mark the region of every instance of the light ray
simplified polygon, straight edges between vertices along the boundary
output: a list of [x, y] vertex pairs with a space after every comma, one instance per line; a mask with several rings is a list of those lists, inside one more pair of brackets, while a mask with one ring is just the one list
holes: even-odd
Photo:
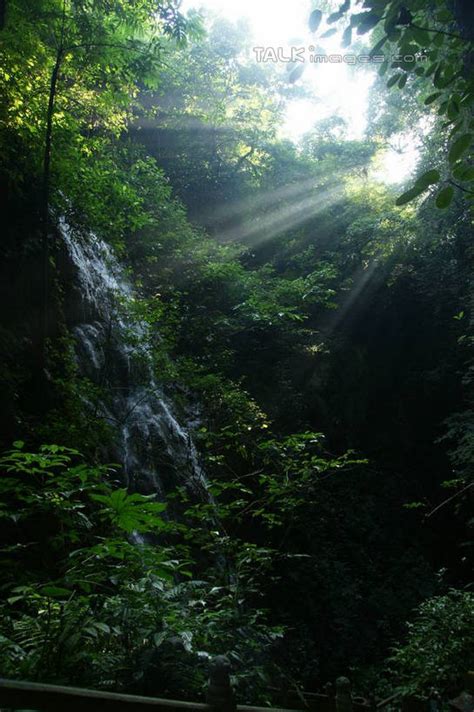
[[327, 335], [335, 331], [360, 299], [371, 283], [379, 266], [379, 260], [375, 259], [365, 267], [360, 267], [357, 271], [353, 280], [353, 285], [348, 294], [338, 309], [334, 313], [328, 324], [326, 325], [324, 330]]
[[[304, 194], [317, 190], [314, 176], [302, 181], [284, 185], [279, 188], [260, 191], [256, 194], [230, 204], [224, 204], [218, 208], [212, 211], [213, 216], [218, 220], [222, 218], [230, 219], [249, 212], [263, 210], [281, 202], [286, 199], [297, 198]], [[208, 213], [203, 213], [199, 215], [205, 216]]]
[[220, 233], [220, 238], [226, 241], [236, 241], [249, 242], [253, 245], [258, 245], [272, 239], [288, 230], [300, 226], [326, 208], [342, 199], [341, 186], [336, 186], [316, 195], [311, 195], [290, 205], [274, 210], [260, 219], [256, 216], [245, 224]]

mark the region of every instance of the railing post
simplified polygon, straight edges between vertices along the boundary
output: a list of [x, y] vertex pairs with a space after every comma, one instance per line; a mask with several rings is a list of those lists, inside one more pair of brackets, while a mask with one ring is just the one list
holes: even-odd
[[438, 712], [440, 708], [441, 704], [441, 698], [436, 688], [431, 688], [429, 695], [428, 702], [429, 712]]
[[328, 682], [323, 686], [324, 694], [330, 698], [333, 698], [334, 696], [333, 684], [330, 682]]
[[374, 712], [377, 708], [377, 700], [374, 692], [372, 691], [371, 691], [368, 696], [368, 703], [371, 711]]
[[235, 712], [236, 706], [235, 695], [231, 685], [230, 678], [231, 665], [227, 657], [223, 656], [216, 656], [211, 661], [209, 679], [206, 694], [206, 702], [217, 712]]
[[336, 681], [336, 712], [352, 712], [352, 704], [351, 685], [349, 679], [345, 677], [339, 677]]

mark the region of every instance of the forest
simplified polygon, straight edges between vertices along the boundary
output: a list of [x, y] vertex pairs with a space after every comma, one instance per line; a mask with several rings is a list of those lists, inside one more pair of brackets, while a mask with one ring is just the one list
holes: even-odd
[[[176, 0], [5, 0], [0, 3], [0, 186], [2, 231], [0, 353], [0, 677], [193, 701], [202, 700], [212, 656], [226, 655], [238, 704], [274, 705], [272, 689], [319, 692], [341, 675], [349, 677], [355, 694], [376, 700], [395, 695], [394, 711], [407, 699], [437, 699], [438, 711], [463, 690], [465, 672], [474, 669], [474, 252], [472, 222], [474, 190], [474, 4], [469, 0], [330, 0], [183, 3]], [[302, 19], [298, 37], [287, 44], [310, 49], [314, 56], [280, 55], [270, 43], [275, 16], [292, 28], [299, 7]], [[335, 52], [344, 54], [344, 83], [332, 82], [338, 106], [325, 107], [321, 87]], [[269, 47], [255, 39], [245, 8], [260, 14]], [[405, 151], [413, 157], [406, 171], [396, 172]]]

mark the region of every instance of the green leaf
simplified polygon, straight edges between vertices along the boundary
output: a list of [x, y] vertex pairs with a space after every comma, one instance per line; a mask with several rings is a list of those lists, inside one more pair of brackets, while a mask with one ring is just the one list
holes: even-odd
[[402, 75], [399, 73], [398, 73], [394, 75], [393, 74], [387, 82], [387, 85], [386, 83], [387, 88], [390, 88], [396, 84], [400, 79]]
[[322, 11], [317, 9], [310, 14], [309, 21], [309, 27], [312, 32], [315, 32], [318, 28], [321, 22], [322, 18]]
[[435, 92], [427, 97], [424, 102], [425, 105], [429, 105], [431, 104], [442, 95], [442, 92]]
[[344, 31], [342, 41], [342, 47], [346, 48], [347, 47], [351, 45], [352, 37], [352, 27], [349, 25]]
[[447, 208], [451, 203], [454, 193], [453, 186], [447, 186], [438, 193], [435, 203], [438, 208], [443, 209]]
[[455, 121], [459, 114], [459, 110], [457, 106], [454, 102], [450, 101], [448, 104], [447, 109], [447, 114], [448, 118], [451, 122]]
[[94, 624], [95, 628], [107, 634], [111, 634], [111, 630], [110, 627], [106, 624], [102, 622], [96, 621]]
[[13, 604], [23, 600], [25, 599], [25, 596], [23, 595], [16, 595], [18, 596], [13, 596], [6, 599], [8, 604], [13, 605]]
[[321, 38], [327, 38], [332, 36], [338, 31], [334, 28], [332, 28], [321, 35]]
[[377, 54], [381, 49], [384, 45], [388, 39], [389, 38], [385, 35], [381, 40], [379, 40], [369, 53], [371, 57]]
[[401, 206], [411, 201], [420, 195], [423, 191], [423, 189], [419, 189], [414, 187], [404, 193], [396, 199], [395, 203], [397, 206]]
[[464, 181], [470, 181], [474, 180], [474, 168], [468, 165], [462, 164], [457, 166], [453, 170], [453, 176], [459, 180]]
[[437, 114], [441, 116], [446, 112], [448, 104], [448, 103], [447, 99], [440, 104]]
[[83, 628], [84, 632], [85, 633], [91, 636], [92, 638], [97, 639], [98, 637], [97, 629], [93, 626], [87, 626]]
[[435, 169], [431, 169], [420, 176], [416, 181], [414, 187], [424, 190], [432, 184], [437, 183], [440, 179], [440, 175], [439, 171]]
[[364, 14], [359, 22], [357, 30], [357, 34], [364, 34], [372, 29], [379, 23], [380, 17], [377, 13], [369, 12]]
[[389, 7], [385, 21], [384, 26], [385, 31], [388, 32], [395, 28], [399, 13], [399, 8], [393, 5], [389, 6]]
[[410, 27], [410, 29], [413, 39], [422, 47], [428, 47], [430, 43], [430, 37], [428, 32], [419, 28]]
[[329, 15], [329, 16], [327, 19], [327, 23], [330, 24], [334, 23], [342, 17], [342, 13], [341, 13], [338, 11], [336, 11]]
[[397, 20], [397, 25], [402, 26], [408, 26], [412, 23], [413, 16], [410, 10], [409, 10], [403, 5], [401, 5]]
[[398, 42], [399, 39], [400, 41], [401, 35], [401, 31], [395, 28], [386, 29], [388, 37], [391, 42]]
[[443, 88], [443, 79], [441, 71], [441, 65], [439, 64], [433, 77], [433, 84], [437, 87], [441, 89]]
[[472, 139], [472, 133], [465, 133], [456, 140], [452, 145], [449, 151], [448, 158], [451, 164], [456, 162], [469, 147], [471, 143]]
[[425, 75], [427, 77], [431, 76], [437, 69], [438, 65], [437, 61], [436, 63], [432, 63], [427, 69]]
[[401, 76], [398, 82], [398, 87], [401, 89], [403, 89], [406, 84], [407, 80], [407, 75], [405, 74]]
[[454, 19], [453, 18], [452, 14], [446, 8], [442, 8], [436, 15], [436, 18], [438, 22], [443, 22], [441, 23], [450, 22]]
[[160, 631], [162, 632], [156, 633], [154, 634], [153, 639], [155, 647], [158, 647], [163, 643], [166, 638], [167, 634], [165, 631]]
[[433, 81], [434, 86], [439, 89], [442, 89], [446, 87], [453, 81], [454, 75], [452, 70], [449, 65], [444, 68], [444, 75], [442, 71], [441, 65], [439, 65], [436, 70], [434, 74]]
[[440, 179], [440, 174], [438, 170], [434, 169], [430, 169], [430, 170], [421, 175], [416, 181], [413, 187], [397, 198], [396, 205], [400, 206], [405, 204], [417, 197], [427, 189], [431, 185], [439, 181]]

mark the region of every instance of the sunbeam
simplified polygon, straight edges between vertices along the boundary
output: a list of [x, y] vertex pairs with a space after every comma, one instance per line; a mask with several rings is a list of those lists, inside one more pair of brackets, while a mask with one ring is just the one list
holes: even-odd
[[377, 271], [379, 265], [377, 260], [375, 259], [366, 266], [359, 268], [353, 277], [353, 284], [346, 297], [342, 302], [339, 307], [332, 315], [325, 327], [324, 331], [328, 335], [336, 330], [360, 301], [362, 296], [371, 283]]
[[[228, 204], [227, 203], [213, 210], [212, 214], [217, 222], [230, 220], [253, 211], [255, 214], [259, 211], [271, 208], [282, 201], [293, 198], [298, 198], [302, 195], [317, 190], [317, 184], [314, 176], [299, 182], [286, 184], [277, 189], [267, 190], [260, 190], [252, 195], [241, 200]], [[200, 218], [205, 218], [207, 212], [203, 211], [197, 216]]]
[[220, 239], [224, 241], [239, 241], [256, 246], [301, 225], [341, 199], [341, 187], [337, 186], [326, 190], [316, 195], [313, 194], [287, 206], [278, 208], [265, 215], [260, 220], [258, 215], [254, 215], [244, 224], [219, 233]]

